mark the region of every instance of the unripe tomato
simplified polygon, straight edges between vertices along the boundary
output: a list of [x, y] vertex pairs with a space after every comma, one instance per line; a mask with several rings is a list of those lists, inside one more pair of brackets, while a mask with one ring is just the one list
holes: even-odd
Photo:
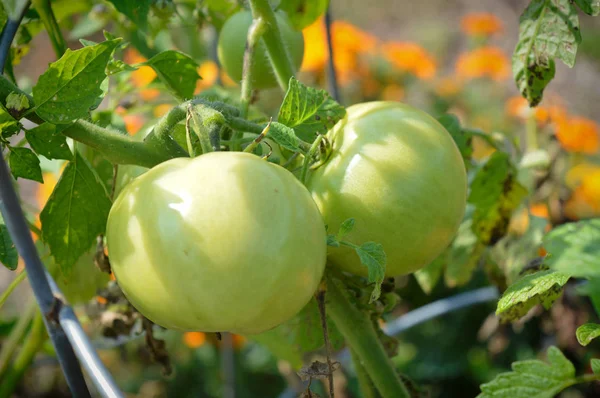
[[[386, 276], [407, 274], [425, 266], [443, 251], [454, 237], [465, 211], [467, 183], [465, 167], [459, 151], [449, 133], [431, 116], [410, 106], [395, 102], [369, 102], [348, 107], [346, 116], [327, 134], [332, 143], [332, 153], [326, 163], [315, 171], [309, 182], [309, 187], [331, 233], [335, 233], [343, 221], [349, 218], [355, 218], [355, 227], [345, 240], [358, 244], [370, 241], [381, 243], [387, 256]], [[329, 257], [331, 263], [345, 271], [366, 276], [368, 271], [351, 248], [330, 248]]]
[[321, 279], [326, 259], [326, 233], [322, 218], [308, 191], [291, 173], [254, 155], [238, 152], [214, 152], [191, 159], [172, 159], [151, 169], [128, 184], [115, 201], [109, 215], [107, 227], [107, 242], [113, 272], [125, 295], [140, 312], [154, 322], [166, 328], [187, 331], [258, 333], [274, 327], [294, 316], [311, 298]]
[[[225, 22], [219, 35], [218, 48], [218, 58], [223, 68], [230, 78], [238, 82], [242, 80], [243, 72], [243, 61], [248, 32], [253, 20], [251, 11], [240, 11], [232, 16]], [[277, 81], [267, 53], [266, 46], [261, 39], [255, 50], [251, 70], [253, 88], [260, 89], [272, 88], [277, 86]], [[304, 51], [304, 41], [302, 33], [293, 29], [285, 13], [277, 11], [276, 18], [283, 42], [294, 67], [297, 71], [302, 63]]]

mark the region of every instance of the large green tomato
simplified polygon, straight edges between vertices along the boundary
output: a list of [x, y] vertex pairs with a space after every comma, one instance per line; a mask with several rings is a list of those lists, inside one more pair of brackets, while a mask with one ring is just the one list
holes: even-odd
[[222, 331], [251, 334], [268, 330], [293, 317], [312, 297], [322, 277], [326, 260], [326, 232], [322, 218], [308, 190], [287, 170], [253, 155], [239, 152], [214, 152], [191, 159], [172, 159], [151, 169], [128, 184], [115, 201], [109, 215], [107, 227], [107, 243], [112, 269], [120, 286], [128, 299], [141, 313], [157, 324], [170, 329], [213, 332]]
[[[243, 61], [248, 32], [253, 20], [251, 11], [242, 11], [233, 15], [225, 22], [219, 35], [218, 48], [218, 58], [223, 68], [230, 78], [238, 82], [242, 80], [243, 72]], [[302, 63], [304, 51], [304, 40], [302, 32], [293, 29], [285, 13], [277, 11], [276, 16], [279, 29], [287, 52], [291, 59], [293, 66], [297, 70]], [[261, 40], [255, 50], [251, 69], [252, 75], [252, 88], [261, 89], [272, 88], [278, 85], [263, 41]]]
[[[309, 181], [309, 187], [331, 233], [335, 233], [343, 221], [349, 218], [355, 218], [355, 228], [345, 239], [357, 244], [371, 241], [381, 243], [387, 256], [386, 276], [394, 276], [411, 273], [428, 264], [446, 248], [454, 237], [465, 212], [467, 184], [465, 167], [459, 151], [449, 133], [431, 116], [410, 106], [395, 102], [368, 102], [348, 107], [346, 116], [327, 134], [332, 143], [332, 152], [328, 161], [314, 172]], [[330, 248], [329, 261], [338, 268], [359, 275], [367, 275], [367, 270], [351, 248]]]

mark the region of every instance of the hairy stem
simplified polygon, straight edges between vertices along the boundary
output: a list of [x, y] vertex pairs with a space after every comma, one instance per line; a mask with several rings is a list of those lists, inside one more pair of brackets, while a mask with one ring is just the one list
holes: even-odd
[[273, 10], [267, 0], [249, 0], [250, 5], [254, 19], [263, 19], [267, 25], [267, 29], [264, 33], [262, 38], [265, 44], [269, 58], [279, 85], [285, 93], [288, 88], [290, 78], [294, 75], [294, 70], [289, 56], [283, 43], [281, 33]]
[[50, 0], [32, 0], [32, 3], [35, 9], [38, 13], [45, 27], [52, 44], [55, 53], [58, 59], [63, 55], [67, 48], [67, 45], [51, 7]]
[[326, 276], [328, 291], [328, 313], [352, 350], [356, 353], [358, 360], [363, 366], [381, 395], [385, 398], [410, 398], [409, 392], [398, 376], [379, 339], [369, 316], [351, 304], [347, 293], [330, 274]]
[[241, 86], [241, 102], [242, 108], [241, 117], [246, 118], [248, 113], [248, 110], [252, 95], [252, 67], [255, 51], [256, 48], [262, 36], [267, 28], [267, 25], [263, 19], [259, 17], [253, 21], [248, 31], [246, 47], [243, 60], [243, 74]]

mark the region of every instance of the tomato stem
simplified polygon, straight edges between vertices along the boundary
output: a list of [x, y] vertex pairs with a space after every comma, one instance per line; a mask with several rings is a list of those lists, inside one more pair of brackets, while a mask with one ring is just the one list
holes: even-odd
[[269, 58], [279, 85], [285, 93], [288, 88], [290, 78], [294, 75], [294, 69], [289, 56], [283, 43], [280, 30], [276, 20], [275, 14], [268, 1], [269, 0], [249, 0], [250, 5], [254, 19], [262, 18], [267, 25], [267, 29], [264, 33], [262, 38], [265, 44]]
[[243, 73], [241, 85], [241, 117], [245, 118], [247, 117], [249, 105], [252, 97], [252, 67], [256, 48], [262, 36], [267, 29], [267, 25], [262, 17], [254, 19], [248, 31], [246, 47], [243, 60]]
[[328, 298], [327, 307], [328, 314], [335, 323], [338, 329], [344, 337], [350, 348], [354, 351], [359, 362], [364, 368], [383, 398], [410, 398], [409, 392], [396, 372], [392, 363], [388, 357], [378, 337], [371, 320], [368, 314], [358, 309], [350, 303], [348, 294], [339, 281], [333, 278], [330, 274], [326, 274]]
[[308, 150], [307, 154], [305, 155], [301, 171], [300, 177], [300, 181], [305, 185], [308, 173], [311, 162], [317, 152], [318, 152], [320, 144], [324, 137], [324, 136], [319, 134]]

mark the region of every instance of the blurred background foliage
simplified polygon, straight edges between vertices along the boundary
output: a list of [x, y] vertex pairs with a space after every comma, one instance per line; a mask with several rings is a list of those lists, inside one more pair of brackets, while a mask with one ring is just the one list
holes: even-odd
[[[493, 1], [449, 0], [429, 0], [420, 2], [332, 0], [334, 61], [343, 105], [370, 100], [406, 101], [435, 115], [453, 113], [463, 125], [489, 136], [500, 135], [519, 145], [532, 130], [539, 147], [547, 150], [554, 165], [548, 184], [540, 185], [524, 207], [513, 215], [509, 235], [518, 241], [538, 219], [547, 220], [545, 230], [569, 221], [600, 216], [600, 127], [598, 81], [600, 77], [600, 21], [581, 16], [583, 41], [572, 71], [560, 65], [541, 105], [532, 110], [519, 95], [511, 76], [511, 54], [518, 36], [518, 19], [528, 2], [520, 0]], [[575, 327], [594, 318], [591, 302], [571, 283], [549, 312], [536, 307], [526, 318], [514, 324], [500, 324], [494, 314], [495, 302], [464, 309], [417, 326], [399, 336], [400, 350], [394, 361], [400, 371], [429, 388], [429, 397], [475, 397], [480, 384], [509, 369], [512, 362], [535, 357], [551, 345], [557, 345], [582, 373], [599, 348], [597, 341], [584, 348], [575, 341]], [[99, 334], [99, 325], [105, 323], [111, 305], [103, 296], [85, 293], [78, 312], [98, 346], [102, 359], [129, 397], [227, 397], [221, 352], [223, 344], [213, 334], [162, 332], [175, 372], [166, 378], [146, 350], [143, 337], [134, 338], [123, 346]], [[53, 1], [58, 18], [72, 48], [79, 48], [78, 38], [98, 39], [103, 28], [127, 38], [132, 44], [124, 53], [124, 61], [131, 64], [145, 61], [157, 50], [175, 47], [193, 56], [200, 64], [196, 94], [238, 97], [238, 85], [221, 72], [214, 58], [215, 34], [207, 20], [219, 27], [219, 16], [199, 13], [195, 1], [180, 1], [176, 7], [168, 0], [156, 2], [148, 28], [148, 41], [142, 40], [140, 34], [107, 1]], [[119, 126], [131, 134], [142, 133], [175, 104], [160, 85], [152, 68], [143, 66], [133, 72], [119, 74], [96, 122]], [[267, 349], [242, 336], [232, 336], [236, 397], [275, 397], [299, 381], [290, 365], [275, 358]], [[11, 56], [20, 63], [12, 72], [22, 88], [30, 88], [54, 56], [46, 35], [33, 16], [18, 36]], [[398, 278], [395, 284], [402, 301], [390, 316], [395, 317], [440, 298], [490, 284], [484, 267], [478, 268], [469, 282], [461, 286], [436, 280], [425, 288], [413, 276]], [[49, 346], [39, 354], [16, 393], [17, 397], [44, 397], [69, 396]], [[303, 65], [297, 77], [306, 84], [327, 88], [327, 52], [323, 19], [303, 29], [306, 42]], [[28, 181], [22, 183], [22, 192], [34, 224], [40, 226], [36, 216], [51, 193], [62, 164], [45, 162], [44, 186]], [[0, 336], [7, 336], [32, 298], [25, 282], [0, 311]], [[255, 111], [274, 115], [283, 95], [277, 90], [267, 90], [256, 96]], [[359, 397], [356, 378], [351, 368], [337, 373], [338, 396]], [[495, 150], [486, 138], [474, 136], [472, 159], [485, 159]], [[600, 385], [583, 385], [564, 392], [563, 397], [600, 397]], [[5, 290], [14, 275], [0, 267], [0, 291]], [[105, 175], [108, 182], [113, 169], [107, 165]]]

